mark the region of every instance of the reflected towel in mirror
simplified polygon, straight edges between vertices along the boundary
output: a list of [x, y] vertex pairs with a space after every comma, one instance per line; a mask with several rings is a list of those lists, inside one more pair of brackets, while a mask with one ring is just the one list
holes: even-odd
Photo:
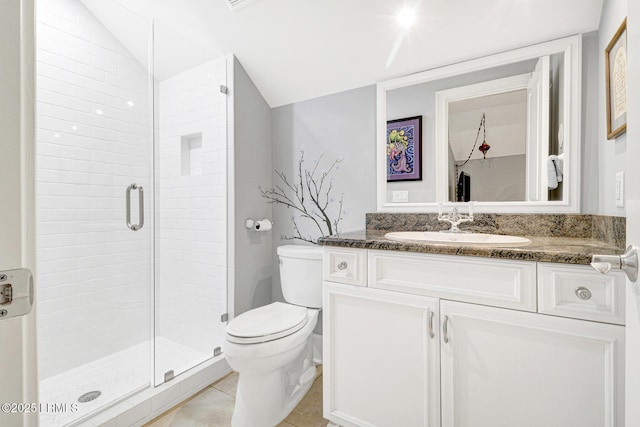
[[548, 174], [548, 190], [554, 190], [558, 187], [558, 183], [563, 182], [563, 162], [562, 155], [550, 155], [547, 162]]

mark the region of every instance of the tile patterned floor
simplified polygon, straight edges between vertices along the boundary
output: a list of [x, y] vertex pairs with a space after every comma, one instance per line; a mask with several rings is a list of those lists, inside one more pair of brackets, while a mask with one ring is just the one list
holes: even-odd
[[[232, 414], [235, 401], [235, 393], [237, 385], [238, 373], [231, 373], [193, 397], [177, 406], [171, 410], [147, 424], [143, 427], [230, 427]], [[322, 418], [322, 366], [318, 366], [315, 380], [311, 388], [301, 401], [286, 419], [276, 427], [327, 427], [328, 421]]]

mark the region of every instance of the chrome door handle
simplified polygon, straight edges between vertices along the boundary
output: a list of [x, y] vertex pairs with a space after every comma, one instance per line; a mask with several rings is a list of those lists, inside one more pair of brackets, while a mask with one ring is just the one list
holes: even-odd
[[442, 326], [443, 332], [443, 340], [445, 344], [449, 343], [448, 330], [448, 316], [445, 315], [443, 321], [443, 328]]
[[[144, 191], [142, 186], [134, 183], [127, 187], [126, 192], [126, 221], [127, 227], [134, 231], [138, 231], [143, 227], [144, 223]], [[138, 224], [131, 224], [131, 190], [139, 190], [139, 219]]]
[[435, 336], [434, 329], [433, 330], [434, 311], [429, 310], [429, 315], [428, 326], [429, 336], [432, 340]]
[[605, 274], [612, 270], [621, 270], [625, 272], [630, 281], [636, 282], [638, 277], [638, 248], [630, 244], [623, 255], [593, 255], [592, 257], [591, 266], [599, 272]]

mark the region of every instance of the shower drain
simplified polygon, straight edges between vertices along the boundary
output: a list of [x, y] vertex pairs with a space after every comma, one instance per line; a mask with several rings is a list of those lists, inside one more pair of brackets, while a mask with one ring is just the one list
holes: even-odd
[[92, 401], [96, 399], [101, 395], [101, 391], [91, 391], [82, 395], [78, 398], [78, 402], [82, 403], [86, 403]]

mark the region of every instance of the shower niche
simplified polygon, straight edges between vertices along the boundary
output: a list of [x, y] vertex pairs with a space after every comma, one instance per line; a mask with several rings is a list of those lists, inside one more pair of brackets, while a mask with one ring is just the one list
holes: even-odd
[[189, 176], [202, 175], [203, 154], [202, 133], [197, 133], [195, 134], [187, 135], [181, 137], [181, 176]]

